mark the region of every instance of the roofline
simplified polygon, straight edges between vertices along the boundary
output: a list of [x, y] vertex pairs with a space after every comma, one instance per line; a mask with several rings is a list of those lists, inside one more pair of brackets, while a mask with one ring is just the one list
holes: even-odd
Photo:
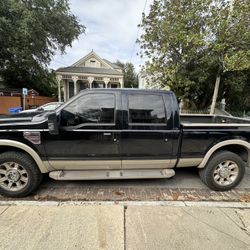
[[121, 67], [115, 63], [113, 63], [108, 60], [104, 58], [102, 59], [104, 60], [109, 64], [111, 64], [109, 65], [113, 68], [112, 64], [113, 65], [114, 65], [118, 68], [114, 68], [114, 69], [118, 69], [122, 70], [122, 67]]
[[109, 67], [109, 68], [114, 69], [113, 67], [106, 62], [99, 56], [93, 51], [92, 51], [86, 55], [70, 66], [75, 67], [78, 65], [87, 58], [92, 55], [96, 56], [101, 62]]
[[67, 75], [69, 74], [73, 74], [79, 76], [77, 75], [83, 76], [83, 75], [85, 76], [91, 74], [91, 76], [94, 75], [92, 76], [97, 75], [102, 75], [109, 76], [109, 75], [113, 76], [118, 75], [124, 77], [124, 74], [118, 71], [117, 70], [117, 74], [113, 73], [115, 74], [109, 73], [94, 73], [88, 72], [84, 73], [78, 72], [72, 72], [68, 71], [70, 72], [60, 71], [56, 70], [56, 73], [59, 73]]

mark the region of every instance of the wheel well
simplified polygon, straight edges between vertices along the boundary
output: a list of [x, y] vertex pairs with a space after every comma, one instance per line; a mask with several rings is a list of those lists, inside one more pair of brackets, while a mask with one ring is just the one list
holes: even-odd
[[236, 154], [240, 156], [244, 162], [248, 162], [249, 160], [249, 152], [244, 146], [240, 145], [225, 145], [227, 146], [223, 146], [216, 150], [213, 154], [218, 153], [216, 152], [222, 151], [224, 150], [229, 151]]
[[26, 151], [20, 148], [19, 148], [12, 146], [0, 146], [0, 154], [5, 152], [10, 151], [20, 152], [25, 154], [30, 157], [33, 161], [35, 161], [33, 157]]
[[45, 173], [49, 171], [48, 165], [45, 164], [42, 160], [38, 153], [33, 148], [28, 145], [18, 141], [6, 139], [1, 139], [0, 142], [0, 153], [2, 153], [8, 151], [17, 151], [22, 152], [30, 156], [36, 163], [38, 167], [42, 173]]
[[16, 151], [25, 153], [25, 154], [29, 155], [26, 151], [19, 148], [18, 148], [11, 146], [0, 146], [0, 154], [8, 151]]

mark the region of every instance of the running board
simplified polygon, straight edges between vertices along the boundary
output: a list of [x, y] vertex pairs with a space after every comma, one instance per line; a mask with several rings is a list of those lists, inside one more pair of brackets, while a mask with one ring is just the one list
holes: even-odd
[[147, 169], [143, 170], [80, 170], [82, 171], [76, 170], [77, 171], [71, 170], [67, 170], [53, 171], [49, 173], [49, 175], [52, 179], [59, 180], [93, 180], [114, 179], [137, 179], [158, 178], [169, 178], [175, 175], [175, 171], [172, 169]]

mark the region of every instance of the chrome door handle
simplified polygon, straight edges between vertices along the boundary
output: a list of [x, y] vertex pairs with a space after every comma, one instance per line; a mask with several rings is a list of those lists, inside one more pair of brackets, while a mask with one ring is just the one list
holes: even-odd
[[103, 135], [106, 136], [111, 136], [111, 133], [107, 132], [104, 132]]

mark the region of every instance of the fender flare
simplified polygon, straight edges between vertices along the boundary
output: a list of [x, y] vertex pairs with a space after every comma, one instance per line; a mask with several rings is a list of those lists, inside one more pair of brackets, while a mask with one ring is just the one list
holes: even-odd
[[228, 140], [220, 142], [213, 146], [206, 154], [202, 161], [199, 165], [198, 168], [204, 168], [210, 158], [214, 152], [223, 147], [229, 145], [236, 145], [243, 146], [248, 152], [248, 159], [247, 166], [249, 166], [250, 162], [250, 143], [247, 142], [243, 140], [237, 139], [230, 139], [232, 140]]
[[18, 148], [28, 153], [33, 159], [36, 163], [41, 172], [41, 173], [45, 173], [49, 172], [46, 166], [42, 160], [41, 159], [39, 155], [30, 147], [25, 144], [18, 141], [11, 140], [5, 139], [0, 139], [0, 147], [3, 146], [10, 146], [14, 148]]

